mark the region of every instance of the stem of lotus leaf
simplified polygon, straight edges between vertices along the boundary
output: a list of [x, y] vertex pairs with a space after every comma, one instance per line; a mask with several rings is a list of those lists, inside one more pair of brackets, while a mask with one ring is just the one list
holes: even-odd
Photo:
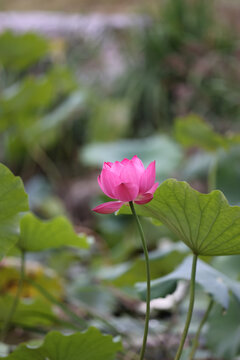
[[209, 304], [199, 325], [198, 329], [194, 338], [192, 347], [191, 352], [189, 356], [189, 360], [193, 360], [197, 349], [199, 344], [199, 339], [201, 331], [204, 325], [207, 320], [213, 306], [214, 302], [213, 298], [211, 298]]
[[130, 201], [129, 204], [133, 215], [136, 221], [141, 240], [144, 253], [145, 257], [146, 268], [147, 282], [147, 286], [146, 307], [146, 312], [145, 323], [143, 340], [142, 347], [140, 354], [140, 360], [143, 360], [146, 348], [148, 333], [149, 326], [150, 310], [150, 298], [151, 294], [150, 285], [151, 278], [150, 275], [150, 268], [148, 252], [145, 238], [141, 224], [135, 210], [134, 205], [132, 201]]
[[195, 254], [193, 255], [192, 268], [191, 276], [190, 289], [190, 297], [188, 310], [185, 325], [177, 352], [176, 356], [174, 360], [180, 360], [184, 345], [188, 332], [192, 316], [194, 304], [195, 296], [195, 282], [196, 274], [197, 260], [198, 256]]

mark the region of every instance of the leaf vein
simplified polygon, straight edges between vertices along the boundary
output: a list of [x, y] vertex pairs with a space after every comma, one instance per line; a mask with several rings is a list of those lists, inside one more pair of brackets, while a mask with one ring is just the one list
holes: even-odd
[[[219, 234], [206, 245], [208, 246], [206, 246], [201, 250], [204, 250], [208, 248], [209, 246], [210, 245], [219, 237], [223, 235], [226, 231], [228, 231], [229, 227], [230, 229], [236, 221], [236, 218], [232, 223]], [[232, 240], [239, 235], [240, 235], [240, 233], [239, 233], [237, 234], [233, 237], [232, 236], [229, 240], [229, 238], [225, 241], [224, 241], [219, 245], [221, 246], [226, 243]], [[214, 247], [213, 247], [208, 250], [210, 250], [214, 249]]]
[[[198, 245], [199, 237], [199, 233], [202, 223], [203, 214], [208, 205], [210, 201], [210, 197], [209, 196], [208, 200], [202, 209], [201, 210], [200, 199], [194, 191], [195, 196], [196, 196], [199, 207], [200, 213], [200, 218], [198, 228], [197, 236], [196, 237], [196, 241]], [[202, 245], [202, 241], [200, 245], [200, 246]]]
[[190, 243], [189, 242], [186, 236], [185, 235], [185, 234], [181, 225], [181, 223], [178, 218], [175, 212], [172, 208], [166, 201], [165, 199], [162, 199], [163, 203], [168, 207], [174, 216], [181, 231], [183, 239], [185, 239], [186, 243]]
[[[184, 216], [185, 216], [185, 219], [188, 225], [189, 231], [189, 236], [190, 234], [189, 238], [191, 245], [192, 243], [192, 247], [194, 250], [194, 244], [192, 240], [192, 236], [190, 226], [187, 215], [185, 211], [185, 207], [186, 193], [186, 189], [184, 189], [184, 207], [182, 204], [180, 200], [178, 199], [176, 191], [176, 187], [174, 187], [174, 191], [175, 197], [180, 207], [181, 208], [182, 208]], [[178, 220], [178, 223], [182, 230], [181, 224]], [[183, 233], [185, 232], [182, 229]]]
[[[199, 250], [201, 253], [202, 249], [202, 246], [206, 240], [211, 231], [213, 227], [216, 222], [221, 210], [221, 207], [219, 207], [216, 215], [212, 223], [209, 228], [208, 232], [207, 233], [203, 239], [200, 246]], [[209, 245], [208, 243], [207, 246]], [[204, 248], [205, 250], [205, 247]]]

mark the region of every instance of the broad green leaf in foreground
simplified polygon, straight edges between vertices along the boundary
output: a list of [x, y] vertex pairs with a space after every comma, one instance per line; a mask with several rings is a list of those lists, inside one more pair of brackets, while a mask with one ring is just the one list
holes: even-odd
[[238, 302], [232, 296], [227, 312], [223, 312], [221, 307], [218, 305], [214, 306], [209, 317], [206, 337], [208, 346], [218, 358], [229, 360], [230, 359], [235, 359], [235, 356], [240, 354], [240, 306]]
[[28, 210], [28, 201], [27, 194], [25, 193], [23, 184], [20, 178], [15, 176], [11, 173], [9, 169], [2, 164], [0, 164], [0, 259], [3, 257], [17, 240], [17, 235], [18, 217], [19, 213]]
[[38, 348], [30, 348], [25, 345], [20, 345], [13, 353], [3, 359], [16, 360], [47, 360], [45, 359], [54, 360], [114, 360], [116, 353], [122, 349], [121, 342], [114, 342], [111, 336], [101, 334], [99, 330], [93, 327], [84, 333], [76, 333], [72, 335], [65, 336], [60, 333], [55, 331], [51, 332], [46, 336], [43, 344]]
[[[240, 303], [240, 283], [231, 279], [224, 274], [218, 271], [209, 265], [200, 260], [199, 259], [197, 264], [196, 283], [202, 286], [206, 293], [210, 294], [218, 304], [219, 303], [222, 307], [227, 308], [229, 303], [229, 292], [232, 292]], [[191, 276], [191, 269], [192, 257], [190, 256], [184, 260], [182, 264], [173, 272], [165, 276], [155, 280], [151, 281], [151, 298], [163, 297], [167, 295], [172, 291], [174, 291], [176, 284], [179, 280], [190, 280]], [[145, 299], [146, 289], [146, 283], [138, 283], [136, 286], [141, 296]]]
[[[240, 207], [236, 206], [230, 206], [221, 191], [216, 190], [208, 194], [202, 194], [192, 188], [185, 182], [181, 182], [174, 179], [168, 179], [161, 184], [154, 194], [154, 198], [149, 204], [136, 206], [137, 212], [141, 215], [148, 216], [160, 221], [164, 224], [188, 246], [195, 254], [208, 256], [240, 254]], [[118, 213], [129, 213], [129, 209], [126, 205]]]
[[19, 247], [26, 251], [40, 251], [63, 246], [73, 246], [81, 248], [87, 248], [88, 244], [86, 236], [82, 234], [78, 236], [74, 231], [72, 226], [68, 220], [64, 217], [60, 216], [48, 221], [44, 221], [37, 218], [32, 214], [28, 212], [22, 219], [20, 223], [20, 232]]

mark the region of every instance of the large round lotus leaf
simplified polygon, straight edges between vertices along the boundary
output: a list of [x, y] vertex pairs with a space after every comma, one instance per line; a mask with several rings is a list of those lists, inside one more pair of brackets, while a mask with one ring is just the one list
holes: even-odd
[[62, 216], [59, 216], [50, 220], [46, 221], [39, 219], [32, 214], [28, 213], [21, 219], [20, 226], [20, 236], [18, 244], [22, 250], [35, 252], [36, 251], [41, 251], [64, 246], [72, 246], [82, 248], [87, 248], [88, 246], [87, 238], [85, 234], [77, 235], [68, 219]]
[[[188, 246], [195, 254], [208, 256], [240, 254], [240, 207], [236, 206], [230, 206], [222, 192], [217, 190], [213, 191], [209, 194], [203, 194], [191, 188], [189, 184], [172, 179], [168, 179], [161, 184], [154, 194], [154, 199], [149, 203], [145, 205], [136, 205], [136, 209], [139, 215], [148, 216], [160, 221], [164, 224]], [[119, 213], [130, 213], [130, 208], [126, 206], [121, 209]]]
[[121, 343], [113, 341], [113, 338], [109, 335], [104, 335], [97, 329], [92, 327], [88, 329], [88, 331], [84, 333], [77, 333], [67, 336], [55, 331], [48, 333], [41, 347], [35, 348], [31, 348], [21, 344], [13, 353], [3, 359], [16, 360], [47, 360], [45, 359], [54, 360], [114, 360], [116, 353], [122, 349]]

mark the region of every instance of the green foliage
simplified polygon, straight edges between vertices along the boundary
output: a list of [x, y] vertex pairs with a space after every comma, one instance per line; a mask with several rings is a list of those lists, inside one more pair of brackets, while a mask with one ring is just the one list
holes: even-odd
[[[148, 216], [160, 221], [164, 224], [186, 244], [195, 254], [200, 255], [212, 256], [219, 255], [231, 255], [240, 253], [240, 242], [239, 238], [240, 224], [240, 208], [236, 206], [231, 207], [228, 203], [222, 192], [217, 190], [207, 194], [202, 194], [190, 187], [186, 182], [182, 182], [172, 179], [168, 179], [160, 185], [154, 195], [154, 199], [149, 203], [145, 205], [135, 206], [140, 215]], [[119, 213], [129, 213], [129, 207], [120, 209]]]
[[69, 221], [64, 217], [60, 216], [48, 221], [43, 221], [35, 217], [33, 214], [29, 213], [24, 216], [21, 220], [20, 225], [20, 234], [19, 238], [18, 245], [22, 250], [34, 252], [35, 251], [41, 251], [53, 248], [56, 248], [64, 246], [73, 246], [81, 248], [87, 248], [88, 244], [86, 236], [82, 234], [78, 236], [74, 231]]
[[0, 37], [0, 63], [8, 70], [19, 72], [24, 70], [35, 63], [46, 55], [48, 51], [48, 41], [36, 34], [32, 33], [28, 33], [21, 35], [17, 35], [9, 31], [3, 32]]
[[17, 241], [17, 231], [19, 216], [20, 213], [28, 210], [28, 201], [27, 194], [25, 193], [23, 184], [20, 178], [15, 176], [11, 173], [9, 169], [2, 164], [0, 164], [0, 258], [2, 258]]
[[116, 353], [122, 349], [120, 342], [114, 342], [111, 336], [107, 335], [103, 335], [94, 327], [88, 329], [88, 331], [84, 333], [77, 333], [67, 336], [57, 332], [50, 332], [46, 337], [43, 344], [37, 348], [31, 348], [21, 344], [13, 353], [3, 359], [16, 360], [32, 360], [33, 358], [37, 360], [44, 360], [47, 358], [50, 360], [89, 360], [87, 359], [96, 360], [114, 360]]
[[240, 314], [239, 303], [232, 297], [228, 310], [225, 312], [223, 312], [221, 307], [216, 305], [213, 310], [208, 323], [208, 327], [206, 335], [207, 345], [218, 358], [229, 359], [234, 359], [236, 355], [240, 355], [240, 341], [239, 337], [240, 329]]
[[96, 284], [96, 283], [90, 274], [85, 274], [84, 279], [79, 277], [73, 281], [68, 288], [68, 292], [69, 298], [76, 302], [80, 302], [80, 305], [85, 304], [82, 306], [87, 306], [87, 308], [93, 309], [93, 312], [97, 312], [103, 316], [109, 316], [109, 312], [114, 312], [117, 308], [117, 300], [112, 291], [103, 285]]
[[[39, 176], [39, 166], [50, 178], [52, 188], [38, 194], [42, 201], [35, 202], [34, 210], [45, 217], [52, 212], [65, 213], [64, 206], [59, 206], [57, 195], [66, 185], [72, 186], [72, 173], [65, 170], [74, 165], [75, 174], [83, 176], [76, 155], [83, 166], [91, 166], [94, 170], [102, 165], [103, 161], [116, 161], [137, 154], [146, 165], [155, 159], [157, 163], [157, 180], [162, 181], [173, 174], [180, 178], [197, 180], [202, 189], [206, 189], [206, 175], [215, 169], [217, 188], [223, 191], [230, 203], [239, 203], [239, 151], [240, 137], [238, 133], [224, 133], [240, 115], [239, 98], [238, 44], [217, 19], [208, 0], [166, 0], [160, 12], [156, 11], [139, 33], [134, 54], [128, 52], [132, 65], [126, 75], [125, 92], [123, 98], [109, 97], [113, 90], [105, 79], [100, 89], [82, 89], [78, 83], [78, 78], [95, 85], [96, 47], [94, 54], [93, 70], [90, 77], [80, 68], [77, 57], [86, 58], [86, 53], [77, 41], [70, 44], [61, 39], [60, 50], [56, 39], [54, 54], [48, 41], [35, 34], [16, 35], [8, 31], [0, 36], [0, 126], [1, 158], [27, 181]], [[86, 328], [91, 323], [107, 331], [123, 333], [126, 337], [126, 352], [135, 346], [142, 335], [143, 318], [139, 316], [136, 320], [136, 293], [132, 288], [135, 283], [145, 281], [145, 263], [140, 253], [140, 244], [130, 219], [122, 217], [96, 217], [98, 230], [101, 234], [90, 251], [84, 251], [89, 244], [85, 235], [78, 236], [69, 221], [63, 215], [46, 222], [29, 213], [20, 217], [20, 212], [28, 210], [27, 198], [21, 180], [13, 176], [8, 169], [0, 164], [0, 258], [7, 254], [19, 254], [19, 248], [30, 254], [26, 254], [24, 279], [21, 284], [18, 260], [12, 267], [5, 264], [13, 258], [2, 260], [0, 270], [0, 322], [3, 327], [15, 301], [17, 305], [6, 328], [6, 341], [17, 343], [19, 333], [27, 340], [32, 337], [34, 331], [41, 332], [54, 328], [64, 331]], [[174, 241], [182, 240], [195, 254], [203, 255], [240, 254], [240, 207], [230, 207], [220, 190], [202, 195], [187, 184], [173, 180], [168, 180], [161, 184], [150, 203], [136, 207], [138, 214], [151, 218], [153, 225], [166, 225], [154, 229], [149, 220], [142, 224], [146, 231], [150, 256], [152, 284], [152, 298], [164, 297], [176, 289], [178, 281], [190, 279], [191, 258], [184, 259], [190, 250], [183, 244], [174, 244], [166, 251], [158, 250], [158, 242], [165, 236]], [[239, 313], [240, 291], [239, 255], [235, 257], [212, 259], [216, 269], [199, 260], [197, 268], [197, 283], [218, 303], [208, 324], [207, 345], [218, 357], [229, 359], [239, 353]], [[115, 360], [122, 345], [92, 328], [86, 332], [67, 336], [54, 332], [48, 334], [39, 347], [23, 344], [4, 358], [9, 359]], [[167, 352], [158, 349], [150, 357], [171, 358], [171, 321], [157, 319], [150, 323], [151, 334], [159, 336], [159, 329], [167, 331], [166, 338], [170, 339]], [[156, 133], [168, 126], [176, 116], [175, 137], [184, 147], [197, 147], [203, 150], [194, 157], [188, 151], [184, 169], [183, 149], [168, 136]], [[68, 194], [61, 197], [61, 204], [66, 201], [75, 220], [84, 216], [84, 226], [92, 223], [83, 203], [84, 210], [77, 207], [71, 187]], [[68, 62], [70, 46], [74, 47], [74, 62], [78, 64], [76, 76], [68, 66], [60, 66], [66, 57]], [[136, 288], [144, 300], [146, 293], [146, 283], [138, 283]], [[30, 259], [38, 258], [44, 265], [33, 270]], [[131, 213], [126, 205], [118, 213]], [[134, 356], [130, 353], [120, 355], [125, 360]], [[135, 140], [117, 140], [134, 135]], [[222, 317], [222, 307], [228, 308], [227, 314]], [[61, 250], [66, 246], [75, 247], [65, 252]], [[194, 111], [198, 115], [179, 116]], [[36, 196], [36, 186], [28, 194]], [[203, 308], [195, 313], [198, 318]], [[54, 265], [58, 275], [53, 274]], [[84, 143], [83, 150], [77, 147]], [[208, 124], [201, 118], [208, 118]], [[136, 140], [139, 135], [145, 139]]]
[[69, 97], [53, 110], [34, 123], [31, 128], [26, 131], [27, 139], [28, 143], [32, 146], [36, 143], [45, 148], [47, 148], [53, 144], [54, 144], [62, 137], [63, 133], [63, 125], [69, 123], [75, 119], [76, 115], [84, 109], [85, 105], [86, 98], [85, 93], [79, 90], [71, 93]]
[[218, 148], [227, 146], [227, 142], [224, 137], [214, 131], [210, 125], [205, 122], [202, 118], [194, 114], [192, 114], [182, 118], [177, 118], [175, 122], [175, 134], [177, 141], [181, 143], [184, 147], [193, 147], [197, 146], [208, 151], [216, 151]]
[[55, 103], [59, 96], [67, 95], [70, 92], [76, 88], [76, 83], [70, 71], [65, 67], [60, 67], [56, 66], [46, 73], [46, 74], [38, 76], [28, 75], [22, 81], [18, 82], [4, 90], [4, 91], [0, 100], [1, 108], [1, 115], [9, 127], [10, 126], [23, 122], [22, 117], [32, 117], [46, 112], [51, 104]]
[[[29, 158], [40, 166], [50, 179], [57, 178], [57, 168], [45, 152], [55, 146], [59, 149], [57, 153], [64, 152], [65, 146], [59, 146], [57, 141], [61, 140], [66, 133], [70, 134], [76, 120], [80, 121], [80, 115], [85, 108], [86, 98], [86, 92], [79, 89], [76, 78], [68, 65], [54, 64], [50, 51], [49, 41], [37, 35], [29, 33], [21, 35], [17, 35], [7, 32], [0, 36], [0, 64], [2, 63], [1, 73], [0, 118], [0, 137], [2, 144], [2, 156], [7, 163], [13, 166], [20, 166], [24, 164], [31, 167], [31, 162]], [[76, 139], [70, 138], [74, 148]], [[40, 62], [43, 57], [47, 57], [48, 61]], [[71, 156], [67, 147], [68, 155]]]
[[[69, 92], [73, 91], [76, 85], [71, 73], [65, 67], [55, 67], [45, 75], [37, 77], [30, 76], [23, 79], [23, 81], [13, 85], [4, 91], [0, 99], [1, 111], [0, 113], [2, 130], [8, 130], [7, 139], [10, 142], [17, 142], [28, 147], [36, 147], [36, 145], [47, 145], [51, 144], [51, 140], [57, 138], [59, 135], [58, 127], [70, 118], [69, 107], [72, 112], [76, 111], [76, 102], [70, 103], [69, 99], [64, 101], [67, 102], [57, 106], [56, 103], [59, 98], [68, 96]], [[80, 104], [82, 104], [82, 97], [79, 93]], [[53, 106], [54, 110], [50, 111]], [[79, 110], [79, 100], [78, 102], [78, 108]]]
[[240, 175], [238, 170], [239, 166], [240, 156], [240, 149], [239, 145], [233, 145], [232, 141], [229, 137], [228, 139], [229, 148], [228, 151], [220, 150], [215, 153], [198, 152], [189, 157], [185, 163], [181, 170], [181, 178], [185, 178], [184, 179], [189, 182], [196, 181], [204, 181], [209, 175], [209, 173], [214, 163], [216, 166], [216, 188], [222, 191], [228, 200], [230, 204], [235, 205], [240, 204], [240, 196], [239, 187]]
[[209, 34], [207, 33], [211, 30], [213, 19], [213, 9], [211, 4], [206, 0], [198, 0], [194, 1], [184, 0], [178, 1], [177, 3], [173, 0], [169, 0], [163, 9], [163, 22], [167, 30], [169, 35], [174, 43], [180, 44], [185, 41], [190, 40], [203, 40], [207, 38]]
[[[184, 117], [176, 118], [174, 128], [176, 140], [184, 146], [187, 147], [199, 147], [199, 148], [209, 152], [216, 152], [222, 148], [226, 150], [230, 148], [234, 147], [240, 143], [240, 137], [238, 133], [233, 134], [231, 133], [224, 135], [215, 132], [211, 125], [206, 122], [200, 117], [194, 114], [189, 115]], [[215, 154], [219, 159], [221, 161], [220, 153]], [[221, 157], [223, 154], [221, 151]]]
[[[26, 116], [32, 114], [33, 111], [44, 108], [49, 106], [53, 96], [53, 90], [51, 82], [45, 77], [39, 78], [29, 77], [24, 79], [21, 83], [15, 84], [11, 87], [5, 90], [2, 96], [1, 101], [1, 109], [2, 115], [6, 122], [20, 122], [19, 118], [24, 115]], [[18, 115], [17, 119], [13, 118], [13, 116], [16, 112]]]
[[[43, 266], [38, 262], [34, 261], [27, 261], [25, 264], [25, 278], [31, 281], [32, 279], [38, 285], [44, 288], [47, 288], [50, 294], [59, 300], [63, 294], [63, 287], [61, 279], [58, 273], [56, 273], [51, 269], [49, 267]], [[19, 269], [21, 265], [20, 263], [21, 261], [19, 258], [9, 257], [2, 260], [1, 267], [0, 293], [4, 295], [10, 296], [14, 297], [16, 295], [17, 285], [19, 283], [20, 277]], [[21, 296], [27, 303], [39, 298], [39, 293], [30, 282], [24, 280], [22, 288]], [[6, 300], [6, 306], [9, 306], [9, 300]], [[4, 309], [3, 314], [6, 313]]]
[[234, 255], [236, 256], [231, 256], [217, 257], [213, 259], [212, 264], [216, 269], [222, 272], [228, 276], [235, 280], [239, 280], [240, 278], [240, 270], [239, 265], [240, 259], [240, 255]]
[[[100, 98], [92, 104], [89, 105], [92, 109], [91, 114], [89, 121], [88, 132], [88, 140], [91, 142], [105, 142], [117, 140], [121, 138], [127, 134], [127, 130], [129, 117], [129, 105], [127, 101], [120, 100], [116, 99], [105, 99]], [[108, 129], [108, 131], [105, 130]]]
[[127, 99], [131, 99], [131, 134], [145, 136], [154, 133], [157, 129], [161, 129], [171, 125], [174, 118], [182, 114], [186, 114], [193, 111], [203, 116], [207, 115], [221, 129], [219, 125], [230, 119], [235, 121], [239, 118], [240, 112], [238, 97], [239, 74], [237, 70], [237, 58], [235, 50], [238, 46], [236, 36], [219, 19], [217, 6], [213, 6], [212, 2], [196, 0], [163, 1], [160, 8], [149, 14], [150, 24], [143, 29], [134, 39], [134, 50], [129, 59], [129, 69], [124, 79], [123, 92]]
[[[40, 326], [44, 327], [55, 326], [62, 322], [58, 318], [53, 312], [52, 305], [40, 298], [36, 299], [24, 299], [19, 302], [16, 310], [11, 321], [15, 326], [29, 327], [33, 326], [34, 327]], [[0, 298], [0, 322], [3, 322], [5, 320], [6, 314], [8, 314], [11, 308], [14, 297], [7, 295], [2, 295]]]
[[235, 204], [239, 205], [240, 203], [239, 181], [240, 181], [239, 165], [240, 157], [240, 145], [232, 146], [227, 153], [223, 153], [219, 154], [219, 162], [217, 174], [217, 187], [222, 190], [231, 204], [235, 205]]
[[[143, 257], [139, 257], [134, 261], [123, 263], [110, 267], [106, 267], [101, 270], [99, 275], [101, 279], [109, 282], [114, 285], [118, 287], [124, 287], [131, 286], [138, 282], [144, 281], [146, 277], [145, 268], [145, 262]], [[179, 264], [188, 253], [187, 248], [183, 247], [179, 244], [175, 244], [177, 245], [172, 245], [169, 250], [164, 251], [160, 250], [153, 251], [149, 253], [149, 258], [151, 270], [151, 279], [157, 278], [171, 272], [176, 266], [176, 264]]]
[[[229, 303], [230, 299], [229, 292], [233, 292], [240, 304], [240, 282], [234, 281], [224, 274], [218, 271], [209, 265], [198, 259], [196, 281], [204, 290], [208, 294], [212, 296], [216, 303], [219, 303], [224, 309], [228, 308]], [[151, 281], [151, 298], [164, 297], [173, 291], [176, 287], [176, 283], [180, 280], [190, 280], [191, 276], [191, 267], [192, 257], [187, 257], [179, 267], [171, 273], [165, 276], [155, 280]], [[145, 300], [146, 294], [146, 283], [139, 283], [136, 285], [138, 291]]]

